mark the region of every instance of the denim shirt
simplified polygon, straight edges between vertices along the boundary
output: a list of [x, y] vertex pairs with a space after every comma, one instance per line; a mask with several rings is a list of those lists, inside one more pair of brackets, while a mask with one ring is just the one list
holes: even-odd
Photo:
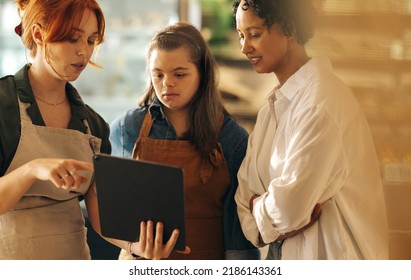
[[[244, 236], [238, 218], [236, 204], [234, 200], [234, 195], [238, 185], [237, 173], [246, 152], [248, 136], [247, 132], [229, 116], [225, 116], [219, 140], [222, 146], [230, 179], [230, 186], [224, 199], [223, 220], [224, 235], [225, 259], [260, 259], [260, 253]], [[112, 146], [112, 154], [118, 156], [130, 158], [136, 141], [139, 135], [142, 123], [148, 109], [154, 121], [148, 137], [153, 139], [176, 140], [176, 135], [174, 130], [164, 115], [158, 100], [155, 100], [150, 107], [136, 108], [131, 109], [120, 116], [111, 123], [110, 134], [110, 139]]]

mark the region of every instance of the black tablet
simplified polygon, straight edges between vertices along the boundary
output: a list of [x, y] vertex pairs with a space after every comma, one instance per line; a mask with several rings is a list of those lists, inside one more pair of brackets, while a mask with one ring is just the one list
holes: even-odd
[[172, 231], [177, 227], [180, 231], [179, 237], [175, 247], [176, 250], [185, 250], [184, 197], [184, 177], [183, 170], [178, 167], [151, 162], [118, 157], [105, 154], [98, 154], [93, 157], [95, 181], [97, 192], [101, 230], [104, 236], [133, 242], [138, 241], [140, 232], [140, 221], [152, 220], [156, 222], [161, 220], [164, 224], [164, 244], [170, 238]]

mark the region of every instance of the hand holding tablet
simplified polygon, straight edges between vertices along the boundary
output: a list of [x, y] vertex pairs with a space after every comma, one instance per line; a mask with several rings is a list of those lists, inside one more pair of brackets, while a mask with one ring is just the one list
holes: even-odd
[[174, 250], [186, 251], [184, 219], [184, 177], [183, 170], [177, 167], [150, 162], [123, 158], [98, 153], [93, 159], [101, 228], [102, 234], [107, 237], [125, 240], [132, 242], [139, 241], [140, 237], [140, 222], [153, 221], [154, 226], [160, 220], [163, 224], [163, 245], [169, 240], [174, 229], [179, 229], [179, 235]]

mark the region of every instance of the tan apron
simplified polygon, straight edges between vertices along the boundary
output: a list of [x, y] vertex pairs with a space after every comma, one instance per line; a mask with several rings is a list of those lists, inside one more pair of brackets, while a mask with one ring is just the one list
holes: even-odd
[[[86, 193], [90, 185], [91, 173], [82, 173], [90, 179], [75, 192], [56, 188], [50, 181], [37, 180], [12, 210], [0, 215], [0, 259], [86, 259], [90, 259], [90, 252], [86, 240], [86, 230], [78, 196]], [[6, 173], [10, 172], [22, 165], [36, 158], [68, 158], [91, 162], [93, 153], [99, 153], [101, 140], [89, 134], [84, 134], [79, 131], [66, 129], [45, 127], [33, 125], [31, 120], [26, 111], [28, 104], [24, 104], [19, 100], [21, 123], [21, 136], [16, 153]]]
[[[184, 169], [185, 199], [185, 212], [186, 243], [191, 249], [191, 253], [187, 255], [174, 252], [170, 255], [169, 259], [191, 259], [195, 260], [212, 259], [224, 259], [223, 220], [222, 222], [223, 210], [223, 199], [228, 189], [229, 183], [229, 177], [220, 143], [218, 150], [216, 148], [210, 155], [211, 163], [202, 159], [200, 155], [195, 148], [189, 141], [175, 140], [168, 140], [150, 139], [148, 137], [153, 121], [148, 113], [147, 113], [143, 122], [139, 137], [136, 142], [133, 153], [133, 158], [174, 165], [178, 166]], [[127, 259], [126, 253], [123, 249], [120, 255], [120, 259]]]

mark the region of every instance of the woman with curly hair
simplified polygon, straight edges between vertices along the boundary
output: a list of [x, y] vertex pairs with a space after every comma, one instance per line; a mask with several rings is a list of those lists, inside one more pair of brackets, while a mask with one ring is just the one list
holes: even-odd
[[[315, 10], [310, 0], [236, 0], [233, 5], [236, 26], [240, 39], [241, 51], [248, 59], [257, 73], [274, 73], [279, 83], [269, 95], [266, 105], [259, 111], [254, 130], [250, 136], [246, 155], [238, 174], [239, 186], [235, 197], [242, 228], [247, 238], [256, 246], [269, 245], [268, 259], [388, 259], [387, 222], [382, 184], [376, 154], [367, 121], [349, 88], [332, 72], [330, 61], [323, 57], [309, 57], [304, 46], [314, 34]], [[316, 220], [311, 216], [318, 216], [318, 203], [321, 208], [321, 216]]]

